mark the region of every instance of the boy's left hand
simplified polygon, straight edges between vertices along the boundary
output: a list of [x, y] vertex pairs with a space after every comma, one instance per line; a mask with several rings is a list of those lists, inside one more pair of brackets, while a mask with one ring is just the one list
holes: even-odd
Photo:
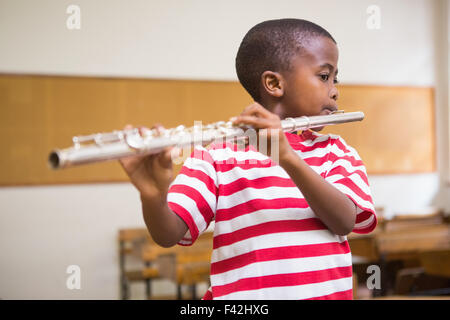
[[[255, 102], [245, 108], [243, 112], [238, 116], [232, 119], [232, 124], [237, 125], [242, 124], [251, 126], [258, 132], [258, 151], [265, 154], [270, 157], [276, 162], [280, 163], [284, 159], [288, 157], [293, 151], [282, 129], [279, 116], [269, 111], [259, 104]], [[278, 154], [273, 154], [272, 149], [276, 153], [276, 147], [272, 143], [278, 143]], [[261, 139], [264, 142], [261, 144]], [[267, 146], [266, 148], [262, 146]]]

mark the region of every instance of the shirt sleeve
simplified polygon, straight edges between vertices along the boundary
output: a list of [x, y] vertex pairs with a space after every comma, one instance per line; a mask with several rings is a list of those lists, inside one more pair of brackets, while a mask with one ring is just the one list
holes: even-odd
[[325, 180], [329, 182], [353, 201], [357, 207], [357, 213], [356, 220], [353, 232], [362, 234], [372, 232], [377, 224], [377, 219], [374, 207], [365, 166], [356, 150], [347, 144], [341, 137], [332, 138], [331, 149], [329, 155], [329, 160], [332, 164], [326, 175]]
[[205, 148], [201, 146], [196, 146], [194, 150], [184, 163], [179, 173], [171, 184], [169, 188], [167, 199], [169, 208], [183, 220], [189, 228], [183, 239], [177, 244], [188, 246], [193, 244], [201, 233], [208, 228], [210, 222], [214, 220], [216, 209], [218, 189], [217, 182], [217, 175], [214, 166], [214, 162], [211, 156]]

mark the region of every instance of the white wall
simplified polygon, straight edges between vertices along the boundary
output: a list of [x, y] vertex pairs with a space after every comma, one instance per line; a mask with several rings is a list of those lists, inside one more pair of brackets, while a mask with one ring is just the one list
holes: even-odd
[[[91, 185], [65, 186], [25, 187], [4, 188], [0, 190], [0, 250], [2, 257], [0, 264], [0, 298], [19, 299], [97, 298], [112, 299], [118, 297], [118, 284], [117, 229], [124, 227], [142, 226], [138, 192], [126, 184], [92, 184]], [[78, 265], [81, 269], [81, 290], [67, 290], [66, 281], [69, 276], [65, 271], [69, 265]]]
[[[441, 71], [442, 62], [448, 60], [448, 47], [441, 45], [442, 23], [448, 23], [448, 16], [442, 15], [441, 7], [449, 0], [385, 0], [301, 1], [297, 0], [261, 1], [210, 1], [206, 0], [190, 1], [48, 0], [33, 1], [19, 0], [0, 0], [0, 72], [75, 75], [235, 80], [234, 57], [241, 39], [250, 27], [265, 19], [288, 17], [306, 18], [321, 24], [333, 34], [340, 49], [340, 81], [344, 83], [421, 86], [434, 86], [438, 87], [437, 112], [439, 172], [429, 174], [369, 176], [376, 205], [386, 206], [390, 214], [401, 210], [420, 209], [437, 204], [449, 208], [448, 190], [442, 177], [448, 162], [448, 81], [446, 88]], [[118, 228], [130, 226], [143, 226], [137, 193], [128, 183], [34, 187], [0, 188], [0, 298], [85, 298], [118, 299], [118, 262], [115, 238]], [[82, 271], [82, 290], [68, 290], [65, 285], [67, 265], [78, 264]], [[81, 8], [81, 30], [66, 29], [67, 8], [72, 3]], [[371, 31], [366, 27], [367, 9], [373, 3], [381, 8], [381, 29]]]
[[[433, 6], [427, 0], [366, 0], [316, 1], [282, 0], [277, 2], [256, 0], [230, 0], [224, 1], [190, 0], [184, 1], [108, 0], [42, 0], [32, 2], [25, 0], [0, 0], [0, 43], [4, 46], [0, 53], [0, 70], [6, 72], [40, 73], [145, 77], [237, 80], [234, 67], [234, 58], [240, 41], [249, 28], [265, 19], [292, 17], [309, 19], [320, 24], [330, 31], [337, 41], [340, 49], [340, 80], [345, 83], [359, 83], [403, 85], [435, 85], [433, 17]], [[69, 4], [78, 4], [81, 10], [81, 30], [68, 30], [66, 26], [66, 9]], [[368, 15], [365, 10], [372, 4], [378, 5], [381, 10], [381, 29], [369, 30], [366, 26]]]

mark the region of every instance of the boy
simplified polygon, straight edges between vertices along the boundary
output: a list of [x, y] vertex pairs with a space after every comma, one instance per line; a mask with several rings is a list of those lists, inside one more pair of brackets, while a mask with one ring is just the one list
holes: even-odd
[[280, 118], [304, 116], [325, 115], [337, 110], [338, 91], [335, 86], [337, 73], [338, 51], [335, 41], [327, 31], [312, 22], [296, 19], [282, 19], [263, 22], [252, 28], [243, 39], [236, 57], [236, 67], [239, 80], [255, 101], [232, 121], [236, 124], [250, 125], [260, 131], [260, 137], [277, 138], [279, 152], [276, 163], [254, 148], [239, 151], [233, 143], [213, 144], [206, 148], [198, 147], [186, 161], [176, 179], [172, 181], [170, 150], [148, 157], [123, 159], [121, 163], [135, 186], [140, 192], [145, 222], [154, 240], [162, 246], [191, 245], [211, 222], [215, 220], [211, 273], [211, 286], [204, 299], [352, 299], [352, 268], [350, 248], [345, 236], [351, 231], [363, 233], [372, 231], [377, 224], [365, 168], [356, 151], [338, 136], [305, 131], [300, 134], [284, 133], [280, 128]]

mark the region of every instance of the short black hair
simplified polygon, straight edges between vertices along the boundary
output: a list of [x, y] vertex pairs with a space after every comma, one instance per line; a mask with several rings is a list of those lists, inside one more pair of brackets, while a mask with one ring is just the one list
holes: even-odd
[[260, 102], [260, 79], [263, 72], [268, 70], [278, 72], [289, 71], [292, 58], [305, 46], [307, 41], [315, 37], [323, 36], [330, 38], [335, 44], [336, 42], [329, 32], [320, 26], [310, 21], [299, 19], [278, 19], [276, 20], [270, 20], [259, 23], [249, 30], [242, 40], [236, 56], [236, 70], [239, 81], [256, 102]]

